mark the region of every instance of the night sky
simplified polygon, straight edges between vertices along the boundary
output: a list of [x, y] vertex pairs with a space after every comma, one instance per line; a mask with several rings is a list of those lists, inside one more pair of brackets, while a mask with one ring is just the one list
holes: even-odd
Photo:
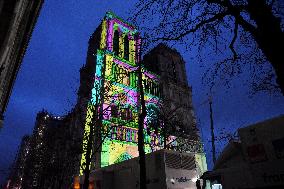
[[[107, 11], [112, 11], [120, 17], [126, 19], [131, 15], [135, 2], [131, 0], [115, 1], [106, 0], [102, 1], [96, 0], [70, 0], [66, 1], [46, 0], [41, 11], [23, 62], [18, 74], [5, 116], [4, 126], [0, 132], [0, 185], [9, 172], [9, 168], [14, 160], [16, 153], [22, 137], [26, 134], [31, 134], [33, 129], [36, 115], [43, 108], [56, 115], [63, 115], [71, 109], [76, 101], [76, 93], [79, 83], [79, 69], [85, 63], [88, 41], [89, 37], [98, 26]], [[216, 134], [220, 133], [220, 129], [225, 127], [227, 131], [234, 132], [238, 128], [280, 115], [284, 113], [284, 97], [280, 94], [259, 93], [249, 97], [249, 92], [250, 88], [246, 84], [244, 78], [249, 78], [249, 73], [243, 73], [242, 77], [233, 78], [230, 89], [218, 84], [213, 90], [213, 109], [214, 123], [216, 127]], [[210, 138], [209, 105], [205, 102], [207, 98], [208, 88], [201, 83], [201, 79], [206, 67], [201, 67], [196, 57], [196, 51], [187, 52], [180, 46], [175, 46], [184, 58], [187, 63], [187, 73], [188, 79], [193, 91], [193, 104], [201, 133], [205, 146], [209, 168], [212, 168], [212, 162], [209, 139]], [[219, 153], [224, 143], [224, 142], [216, 144]], [[210, 58], [207, 58], [208, 62], [207, 67], [210, 66]]]

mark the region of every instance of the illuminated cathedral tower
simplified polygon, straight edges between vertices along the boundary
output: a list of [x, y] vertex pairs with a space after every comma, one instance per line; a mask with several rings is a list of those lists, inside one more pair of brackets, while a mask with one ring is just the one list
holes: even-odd
[[[92, 160], [91, 167], [97, 168], [106, 166], [139, 156], [137, 144], [138, 138], [138, 114], [140, 110], [137, 70], [140, 59], [140, 46], [141, 40], [139, 34], [133, 25], [123, 21], [112, 13], [108, 12], [100, 25], [90, 37], [86, 63], [80, 70], [81, 75], [77, 106], [84, 110], [83, 118], [84, 122], [83, 153], [81, 159], [81, 168], [85, 166], [86, 159], [90, 156]], [[190, 143], [187, 142], [185, 146], [190, 147], [186, 150], [195, 152], [200, 151], [200, 141], [196, 129], [191, 100], [191, 88], [188, 86], [187, 81], [184, 62], [178, 53], [164, 45], [159, 45], [147, 54], [142, 62], [142, 78], [145, 96], [147, 111], [147, 116], [145, 120], [145, 130], [144, 134], [145, 148], [146, 153], [159, 149], [163, 147], [163, 141], [174, 140], [174, 136], [168, 134], [180, 131], [190, 136]], [[171, 129], [167, 131], [167, 139], [162, 137], [161, 130], [148, 129], [152, 119], [155, 125], [163, 127], [170, 120], [160, 120], [155, 122], [156, 114], [162, 108], [165, 114], [175, 115], [175, 123]], [[86, 153], [88, 142], [92, 135], [94, 135], [91, 154]], [[176, 144], [182, 140], [176, 140], [172, 145]], [[80, 174], [83, 175], [83, 170], [81, 169]]]
[[[140, 36], [136, 29], [131, 25], [123, 21], [112, 13], [108, 12], [100, 25], [91, 37], [89, 41], [89, 46], [87, 56], [87, 62], [81, 70], [81, 77], [78, 100], [81, 107], [86, 108], [85, 117], [83, 149], [86, 149], [89, 137], [91, 133], [92, 123], [96, 127], [92, 132], [100, 132], [100, 135], [95, 134], [94, 145], [100, 144], [100, 150], [92, 149], [95, 153], [95, 161], [92, 166], [97, 167], [102, 167], [138, 156], [138, 149], [137, 145], [138, 135], [138, 131], [139, 91], [137, 85], [137, 63], [139, 61]], [[157, 107], [160, 99], [158, 79], [158, 75], [143, 70], [142, 75], [146, 90], [145, 97], [147, 107]], [[156, 134], [145, 131], [145, 151], [150, 153], [153, 142], [157, 146], [160, 142]], [[86, 160], [86, 152], [81, 157], [81, 168]]]

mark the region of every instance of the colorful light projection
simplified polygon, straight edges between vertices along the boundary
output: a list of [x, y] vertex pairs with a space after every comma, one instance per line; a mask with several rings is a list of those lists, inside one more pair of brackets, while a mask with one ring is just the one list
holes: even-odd
[[[101, 158], [102, 160], [101, 165], [102, 167], [106, 166], [123, 161], [127, 160], [130, 158], [138, 157], [138, 148], [137, 144], [133, 143], [126, 142], [113, 140], [109, 139], [106, 139], [102, 147], [102, 151]], [[145, 151], [146, 153], [150, 153], [151, 151], [151, 149], [149, 145], [145, 145]]]
[[[138, 143], [138, 130], [136, 126], [136, 128], [124, 126], [118, 126], [114, 124], [112, 125], [106, 122], [105, 121], [103, 127], [109, 127], [111, 128], [111, 132], [108, 132], [107, 137], [109, 139], [113, 141], [120, 141], [125, 142]], [[149, 134], [148, 134], [145, 129], [144, 136], [145, 134], [145, 139], [144, 139], [146, 144], [154, 146], [163, 144], [162, 143], [161, 138], [156, 134], [153, 132]]]
[[[137, 49], [140, 43], [140, 38], [137, 37], [137, 40], [135, 40], [135, 36], [137, 36], [137, 31], [134, 27], [129, 24], [127, 24], [119, 18], [110, 12], [108, 12], [106, 16], [107, 23], [106, 25], [108, 26], [107, 33], [103, 35], [102, 33], [103, 37], [101, 37], [101, 47], [105, 47], [102, 43], [107, 44], [107, 50], [113, 53], [114, 51], [113, 46], [114, 48], [114, 35], [115, 31], [118, 31], [119, 35], [118, 41], [119, 47], [119, 54], [116, 58], [128, 63], [129, 64], [135, 66], [135, 56], [138, 49]], [[128, 39], [129, 43], [129, 56], [128, 60], [124, 59], [125, 55], [125, 42], [126, 38]], [[105, 36], [107, 36], [107, 41], [102, 41], [105, 40]], [[104, 31], [104, 28], [101, 30]], [[104, 26], [104, 24], [101, 25]]]
[[[87, 109], [87, 113], [86, 117], [84, 133], [83, 144], [83, 153], [81, 158], [80, 169], [80, 175], [83, 175], [83, 171], [86, 167], [86, 149], [90, 132], [92, 121], [93, 116], [94, 112], [94, 105], [91, 103], [89, 103]], [[91, 169], [91, 166], [90, 167]]]
[[[94, 107], [99, 107], [98, 113], [103, 113], [102, 119], [102, 131], [107, 131], [103, 134], [104, 140], [102, 145], [101, 160], [101, 167], [120, 162], [138, 156], [138, 149], [137, 145], [138, 135], [138, 117], [139, 105], [138, 101], [139, 93], [137, 86], [137, 66], [136, 62], [139, 57], [135, 57], [139, 49], [140, 39], [137, 32], [132, 25], [127, 24], [111, 13], [107, 14], [101, 25], [101, 35], [100, 48], [96, 53], [96, 64], [94, 78], [95, 79], [92, 91], [92, 97], [87, 108], [87, 114], [85, 124], [84, 140], [83, 143], [86, 146], [94, 114]], [[146, 103], [158, 104], [160, 100], [157, 84], [158, 76], [148, 72], [144, 68], [143, 75]], [[153, 145], [158, 146], [162, 144], [161, 137], [153, 133], [147, 133], [145, 128], [145, 151], [149, 154]], [[115, 53], [113, 49], [114, 40], [119, 40], [119, 54]], [[85, 168], [86, 153], [82, 153], [81, 168]], [[114, 39], [114, 31], [118, 31], [119, 35], [119, 39]], [[79, 174], [83, 175], [83, 169], [81, 169]], [[127, 57], [125, 53], [128, 53]], [[99, 125], [95, 125], [97, 128]]]

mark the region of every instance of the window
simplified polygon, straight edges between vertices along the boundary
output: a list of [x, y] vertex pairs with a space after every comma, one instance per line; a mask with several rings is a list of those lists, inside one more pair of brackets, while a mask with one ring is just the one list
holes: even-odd
[[129, 61], [129, 41], [127, 33], [124, 38], [124, 59]]
[[116, 30], [115, 30], [113, 38], [113, 51], [116, 56], [118, 56], [119, 52], [119, 32]]
[[148, 82], [146, 78], [144, 81], [143, 79], [144, 89], [146, 93], [149, 93], [148, 88], [149, 90], [148, 86]]
[[284, 160], [284, 137], [273, 141], [272, 140], [272, 144], [275, 152], [276, 157], [279, 159], [283, 158]]
[[120, 112], [121, 116], [122, 121], [123, 120], [127, 120], [127, 116], [126, 113], [127, 115], [126, 110], [125, 108], [122, 108]]
[[172, 61], [172, 68], [173, 78], [176, 83], [177, 78], [176, 77], [176, 67], [174, 61]]
[[111, 105], [111, 116], [117, 118], [118, 116], [118, 107], [114, 104], [115, 105]]
[[126, 108], [121, 109], [121, 119], [126, 120], [132, 120], [132, 113], [130, 108], [128, 107]]
[[129, 85], [129, 72], [121, 66], [116, 65], [118, 64], [113, 64], [112, 73], [113, 71], [113, 79], [114, 81], [125, 85]]
[[111, 133], [111, 137], [112, 139], [116, 139], [117, 137], [117, 127], [113, 126], [112, 129]]
[[160, 96], [159, 92], [160, 94], [159, 89], [159, 85], [155, 82], [153, 82], [153, 81], [149, 79], [145, 79], [144, 81], [143, 79], [144, 87], [145, 92], [159, 97]]

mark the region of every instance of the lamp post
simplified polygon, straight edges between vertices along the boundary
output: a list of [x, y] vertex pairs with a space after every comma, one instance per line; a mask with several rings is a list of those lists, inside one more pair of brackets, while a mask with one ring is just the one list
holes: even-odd
[[212, 152], [213, 160], [214, 166], [216, 161], [215, 143], [214, 128], [213, 118], [212, 103], [212, 96], [209, 97], [209, 101], [210, 117], [210, 122], [211, 136]]

